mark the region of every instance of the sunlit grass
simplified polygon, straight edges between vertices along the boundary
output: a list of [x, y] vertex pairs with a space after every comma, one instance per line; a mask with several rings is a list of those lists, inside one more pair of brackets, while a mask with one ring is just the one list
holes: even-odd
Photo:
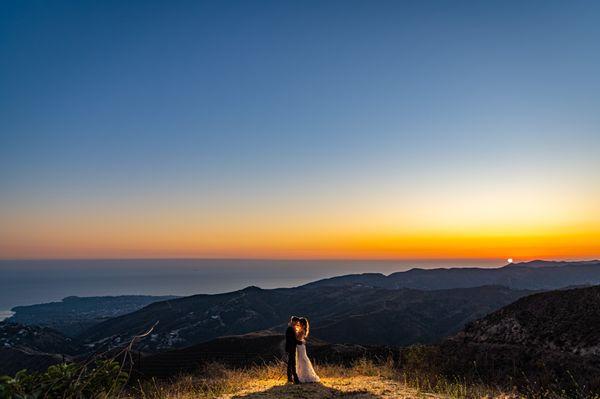
[[285, 364], [278, 363], [244, 369], [228, 369], [218, 364], [211, 364], [196, 373], [183, 375], [168, 381], [149, 380], [130, 390], [125, 397], [129, 398], [162, 399], [218, 398], [227, 399], [280, 399], [323, 398], [370, 399], [414, 398], [513, 398], [518, 396], [504, 394], [489, 387], [469, 385], [459, 381], [450, 381], [439, 378], [424, 379], [410, 378], [393, 367], [393, 362], [377, 364], [367, 360], [360, 360], [350, 367], [323, 365], [314, 365], [322, 380], [320, 384], [308, 384], [294, 385], [286, 384]]

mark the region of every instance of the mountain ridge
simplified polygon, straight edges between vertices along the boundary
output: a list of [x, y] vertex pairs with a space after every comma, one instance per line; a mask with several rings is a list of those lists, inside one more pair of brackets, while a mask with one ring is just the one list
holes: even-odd
[[567, 286], [600, 284], [600, 260], [578, 261], [551, 261], [536, 260], [528, 262], [513, 263], [497, 268], [474, 268], [470, 267], [425, 269], [419, 268], [412, 268], [406, 271], [391, 273], [387, 275], [376, 273], [350, 274], [323, 279], [306, 284], [305, 286], [327, 286], [362, 285], [392, 289], [409, 288], [427, 290], [476, 287], [486, 285], [501, 285], [516, 289], [548, 290], [560, 288]]

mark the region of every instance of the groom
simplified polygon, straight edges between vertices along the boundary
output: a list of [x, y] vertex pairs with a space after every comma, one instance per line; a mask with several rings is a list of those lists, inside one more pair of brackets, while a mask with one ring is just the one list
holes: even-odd
[[296, 330], [300, 325], [300, 317], [292, 316], [288, 325], [285, 336], [286, 338], [285, 349], [288, 354], [287, 370], [287, 374], [288, 382], [298, 384], [299, 380], [296, 371], [296, 345], [302, 345], [302, 341], [297, 340], [296, 335]]

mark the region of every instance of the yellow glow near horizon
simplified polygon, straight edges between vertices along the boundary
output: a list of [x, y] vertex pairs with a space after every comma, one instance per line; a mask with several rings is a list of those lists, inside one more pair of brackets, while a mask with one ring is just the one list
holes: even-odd
[[419, 259], [482, 258], [507, 259], [508, 255], [521, 261], [536, 258], [570, 259], [600, 257], [600, 206], [592, 192], [572, 195], [567, 191], [513, 186], [511, 195], [506, 194], [509, 188], [501, 186], [492, 189], [484, 184], [476, 191], [465, 187], [439, 191], [417, 190], [405, 195], [379, 190], [348, 191], [341, 188], [326, 195], [254, 200], [248, 197], [199, 205], [194, 198], [147, 199], [143, 201], [110, 201], [88, 204], [66, 204], [14, 207], [11, 213], [0, 214], [4, 224], [0, 227], [0, 257], [5, 259], [20, 258], [218, 257], [231, 258], [288, 258]]
[[0, 247], [4, 258], [135, 257], [215, 257], [238, 258], [310, 258], [403, 259], [493, 258], [499, 258], [508, 253], [521, 260], [537, 258], [584, 258], [599, 256], [600, 232], [589, 226], [566, 226], [554, 229], [530, 230], [515, 233], [508, 231], [495, 232], [489, 228], [471, 232], [459, 231], [416, 232], [402, 231], [336, 230], [331, 226], [322, 228], [305, 226], [301, 229], [286, 231], [284, 227], [271, 227], [204, 229], [192, 226], [187, 230], [184, 225], [174, 223], [161, 229], [150, 224], [131, 226], [114, 225], [110, 228], [90, 224], [83, 235], [76, 226], [66, 226], [62, 229], [40, 229], [32, 239], [22, 234], [22, 240], [14, 234], [9, 241], [4, 236]]

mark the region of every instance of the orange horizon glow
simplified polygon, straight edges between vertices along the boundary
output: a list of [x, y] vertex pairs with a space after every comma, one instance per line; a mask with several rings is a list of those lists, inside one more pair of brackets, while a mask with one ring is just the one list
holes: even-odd
[[151, 236], [137, 235], [137, 239], [127, 240], [120, 235], [114, 235], [112, 240], [99, 236], [78, 237], [72, 236], [67, 239], [48, 241], [43, 245], [20, 244], [13, 242], [11, 246], [1, 244], [2, 259], [33, 259], [172, 258], [286, 259], [411, 260], [477, 259], [502, 260], [512, 258], [517, 262], [539, 259], [594, 259], [600, 257], [600, 233], [593, 231], [577, 231], [569, 233], [551, 232], [532, 234], [469, 234], [465, 233], [409, 234], [348, 234], [326, 235], [315, 232], [306, 235], [292, 234], [282, 237], [274, 233], [251, 236], [237, 235], [231, 238], [233, 243], [222, 242], [218, 236], [178, 235], [171, 236], [156, 234]]
[[[410, 196], [366, 185], [359, 191], [339, 188], [331, 191], [323, 190], [313, 196], [258, 198], [246, 197], [207, 201], [200, 196], [170, 197], [95, 199], [79, 204], [70, 200], [54, 203], [15, 203], [8, 212], [0, 213], [0, 259], [137, 258], [324, 259], [491, 259], [520, 261], [538, 259], [587, 259], [600, 257], [600, 204], [596, 200], [600, 192], [593, 187], [575, 191], [540, 183], [536, 186], [511, 184], [504, 186], [498, 183], [447, 187], [412, 189]], [[511, 190], [512, 195], [502, 194]]]
[[583, 259], [600, 257], [600, 231], [591, 226], [566, 226], [546, 229], [518, 231], [481, 229], [477, 231], [409, 231], [344, 229], [301, 229], [290, 231], [283, 229], [262, 230], [258, 229], [187, 229], [173, 227], [169, 229], [136, 228], [124, 229], [117, 225], [112, 228], [99, 229], [90, 227], [83, 233], [72, 226], [62, 231], [58, 229], [39, 229], [33, 237], [11, 235], [0, 237], [0, 259], [136, 258], [224, 258], [247, 259], [379, 259], [384, 260], [407, 259], [504, 259], [513, 258], [516, 262], [537, 259]]

